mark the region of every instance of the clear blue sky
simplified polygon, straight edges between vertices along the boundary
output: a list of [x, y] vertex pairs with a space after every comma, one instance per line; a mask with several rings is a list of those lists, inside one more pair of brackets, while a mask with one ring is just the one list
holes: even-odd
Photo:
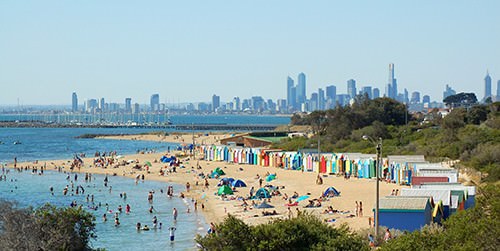
[[296, 80], [299, 72], [307, 74], [307, 94], [331, 84], [336, 85], [338, 92], [345, 93], [348, 78], [356, 79], [358, 88], [367, 85], [378, 87], [384, 94], [388, 76], [388, 63], [394, 63], [400, 91], [405, 87], [411, 92], [415, 90], [431, 95], [431, 100], [441, 100], [445, 84], [449, 84], [457, 91], [476, 92], [481, 99], [484, 94], [484, 77], [488, 68], [493, 80], [493, 93], [500, 75], [500, 1], [231, 1], [96, 1], [12, 1], [2, 0], [0, 7], [0, 104], [17, 104], [17, 98], [23, 104], [70, 104], [72, 91], [77, 91], [80, 100], [104, 97], [110, 102], [123, 103], [126, 97], [132, 97], [133, 102], [148, 103], [151, 93], [160, 93], [161, 103], [210, 101], [213, 94], [221, 95], [221, 101], [229, 101], [233, 96], [248, 97], [256, 95], [274, 99], [286, 97], [286, 79], [288, 74]]

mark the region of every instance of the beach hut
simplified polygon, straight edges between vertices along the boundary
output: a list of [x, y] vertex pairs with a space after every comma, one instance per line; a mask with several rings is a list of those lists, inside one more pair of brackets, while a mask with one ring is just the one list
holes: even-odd
[[417, 186], [422, 184], [423, 183], [429, 183], [444, 182], [448, 182], [450, 178], [446, 177], [428, 176], [413, 176], [411, 181], [411, 185], [413, 186]]
[[229, 186], [225, 185], [223, 186], [222, 186], [218, 189], [218, 193], [216, 194], [221, 195], [232, 195], [233, 193], [232, 189]]
[[324, 197], [333, 197], [340, 196], [340, 192], [333, 187], [329, 187], [324, 191], [323, 196]]
[[423, 226], [432, 222], [432, 210], [431, 197], [418, 197], [396, 196], [388, 196], [379, 200], [379, 225], [387, 227], [402, 230], [412, 231], [420, 229]]
[[247, 186], [244, 181], [237, 179], [239, 180], [235, 180], [230, 184], [234, 187], [245, 187]]
[[450, 190], [434, 190], [428, 189], [402, 188], [401, 191], [401, 196], [420, 196], [418, 197], [425, 196], [430, 196], [432, 197], [434, 202], [437, 204], [441, 201], [442, 213], [442, 217], [446, 219], [447, 218], [448, 218], [450, 214], [451, 204], [451, 199], [452, 195]]
[[440, 183], [437, 182], [433, 183], [424, 183], [418, 186], [419, 188], [424, 189], [437, 189], [458, 190], [462, 190], [466, 191], [467, 196], [466, 197], [465, 204], [464, 208], [467, 209], [472, 207], [475, 205], [475, 201], [476, 187], [474, 186], [465, 186], [460, 183], [446, 183], [448, 182]]
[[263, 188], [261, 188], [257, 190], [255, 194], [255, 198], [260, 199], [267, 198], [271, 198], [271, 194], [270, 193], [267, 189]]

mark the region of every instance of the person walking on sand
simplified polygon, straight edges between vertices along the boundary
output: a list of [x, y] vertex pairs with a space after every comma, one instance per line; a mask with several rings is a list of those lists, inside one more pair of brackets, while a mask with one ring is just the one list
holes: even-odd
[[356, 217], [359, 217], [359, 205], [357, 201], [355, 201], [355, 213]]
[[363, 213], [362, 202], [361, 200], [359, 203], [359, 217], [363, 217]]

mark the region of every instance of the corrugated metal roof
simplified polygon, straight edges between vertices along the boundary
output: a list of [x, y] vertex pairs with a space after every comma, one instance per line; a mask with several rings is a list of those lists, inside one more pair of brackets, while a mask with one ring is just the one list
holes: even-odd
[[410, 162], [415, 163], [426, 163], [424, 155], [388, 155], [387, 157], [389, 161], [389, 163], [393, 162], [400, 163], [406, 163]]
[[438, 190], [422, 189], [418, 189], [402, 188], [401, 191], [401, 195], [404, 196], [432, 196], [433, 200], [437, 203], [437, 202], [442, 201], [443, 205], [449, 206], [450, 205], [451, 195], [451, 191], [449, 190]]
[[467, 195], [470, 196], [470, 195], [474, 196], [476, 193], [476, 187], [474, 186], [465, 186], [459, 183], [446, 183], [442, 182], [444, 183], [424, 183], [419, 186], [420, 188], [431, 189], [439, 189], [458, 190], [463, 190], [467, 191]]
[[425, 210], [426, 206], [429, 201], [430, 197], [424, 197], [418, 196], [420, 197], [397, 196], [388, 196], [379, 200], [379, 208], [382, 209], [386, 209], [409, 210]]

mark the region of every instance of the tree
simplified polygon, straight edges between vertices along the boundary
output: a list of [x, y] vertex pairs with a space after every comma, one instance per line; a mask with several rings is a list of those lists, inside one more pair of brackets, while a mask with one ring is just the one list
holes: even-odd
[[90, 245], [90, 239], [95, 238], [95, 218], [91, 213], [87, 212], [80, 208], [60, 208], [47, 204], [37, 209], [18, 209], [12, 203], [6, 202], [0, 202], [0, 243], [2, 243], [2, 250], [91, 250]]
[[336, 228], [327, 225], [316, 217], [308, 214], [303, 214], [295, 218], [283, 220], [278, 219], [267, 224], [263, 224], [255, 226], [248, 226], [242, 221], [237, 219], [233, 216], [229, 216], [220, 224], [216, 226], [217, 231], [216, 234], [210, 234], [204, 237], [197, 236], [196, 241], [205, 250], [369, 250], [368, 243], [361, 237], [351, 232], [347, 227], [343, 226]]
[[443, 101], [447, 106], [452, 108], [455, 107], [469, 106], [477, 103], [477, 98], [475, 94], [473, 93], [466, 93], [462, 92], [457, 94], [446, 97]]

